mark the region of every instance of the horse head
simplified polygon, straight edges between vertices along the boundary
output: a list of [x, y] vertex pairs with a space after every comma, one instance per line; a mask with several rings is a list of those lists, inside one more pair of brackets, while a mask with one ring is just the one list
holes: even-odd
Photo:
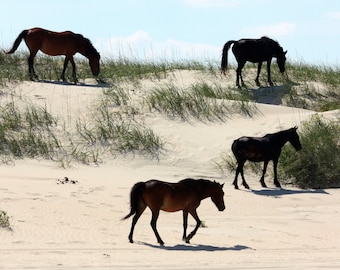
[[301, 150], [302, 148], [299, 138], [299, 136], [297, 132], [297, 128], [299, 128], [295, 126], [295, 127], [290, 129], [290, 136], [289, 141], [296, 150], [297, 151]]
[[89, 64], [91, 69], [92, 74], [96, 77], [99, 75], [100, 69], [100, 54], [97, 52], [92, 54], [88, 56], [89, 60]]
[[277, 62], [280, 72], [283, 73], [285, 72], [285, 66], [287, 50], [285, 51], [284, 52], [281, 46], [279, 51], [280, 51], [277, 56]]
[[224, 184], [220, 184], [215, 181], [214, 180], [213, 185], [214, 185], [211, 197], [211, 199], [214, 203], [218, 209], [220, 211], [226, 210], [225, 209], [224, 196], [223, 188]]

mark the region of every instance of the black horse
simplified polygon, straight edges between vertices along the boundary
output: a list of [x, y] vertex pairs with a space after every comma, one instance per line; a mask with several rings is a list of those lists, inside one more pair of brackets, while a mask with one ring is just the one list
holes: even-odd
[[264, 164], [262, 176], [260, 180], [262, 187], [266, 187], [264, 180], [264, 176], [266, 172], [267, 166], [270, 160], [274, 161], [273, 162], [274, 168], [274, 183], [277, 187], [281, 187], [277, 177], [277, 165], [281, 150], [281, 149], [288, 140], [297, 151], [301, 150], [301, 145], [297, 131], [297, 127], [271, 134], [268, 134], [262, 137], [241, 137], [234, 141], [231, 148], [233, 153], [235, 156], [238, 164], [235, 177], [233, 184], [236, 190], [238, 188], [237, 179], [240, 172], [242, 177], [243, 182], [242, 183], [245, 188], [249, 189], [249, 187], [245, 180], [243, 172], [243, 166], [247, 160], [255, 162], [260, 162], [264, 161]]
[[241, 72], [246, 62], [249, 61], [253, 63], [258, 63], [257, 76], [255, 80], [257, 86], [260, 86], [259, 77], [262, 65], [262, 62], [267, 61], [267, 69], [268, 81], [271, 86], [273, 83], [271, 80], [270, 67], [272, 58], [274, 57], [277, 59], [277, 63], [281, 73], [285, 72], [285, 67], [286, 55], [287, 51], [284, 51], [277, 41], [275, 41], [267, 37], [262, 37], [259, 39], [241, 39], [237, 41], [231, 40], [224, 44], [221, 63], [221, 71], [225, 76], [226, 72], [228, 63], [228, 51], [231, 45], [234, 44], [232, 50], [237, 61], [238, 65], [236, 72], [237, 74], [236, 85], [240, 88], [239, 79], [240, 78], [243, 87], [244, 83]]

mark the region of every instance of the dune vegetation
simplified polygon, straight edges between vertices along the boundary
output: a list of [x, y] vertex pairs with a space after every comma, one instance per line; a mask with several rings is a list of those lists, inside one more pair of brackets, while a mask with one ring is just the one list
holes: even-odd
[[[0, 52], [0, 71], [1, 95], [0, 138], [1, 162], [7, 164], [23, 158], [42, 158], [58, 162], [62, 167], [67, 167], [76, 162], [87, 164], [102, 162], [105, 158], [120, 155], [140, 155], [149, 159], [159, 159], [167, 149], [166, 142], [150, 127], [145, 124], [144, 116], [151, 113], [160, 115], [174, 121], [199, 121], [204, 123], [214, 121], [228, 121], [236, 114], [251, 117], [257, 113], [256, 102], [261, 102], [307, 109], [320, 113], [340, 109], [340, 84], [339, 67], [315, 66], [302, 63], [287, 63], [287, 72], [283, 77], [277, 69], [273, 68], [272, 76], [275, 86], [256, 87], [253, 81], [246, 81], [248, 88], [238, 89], [232, 84], [222, 84], [220, 80], [213, 80], [221, 76], [218, 65], [214, 63], [186, 62], [142, 62], [125, 59], [112, 60], [108, 58], [101, 63], [101, 78], [106, 82], [102, 88], [102, 93], [91, 109], [89, 118], [76, 117], [71, 124], [55, 115], [44, 107], [40, 107], [27, 101], [17, 93], [11, 92], [9, 86], [28, 80], [27, 71], [27, 55], [23, 53], [8, 55]], [[304, 151], [297, 155], [284, 148], [280, 170], [295, 184], [303, 188], [340, 187], [339, 136], [339, 120], [329, 122], [320, 117], [312, 119], [299, 129]], [[37, 74], [41, 80], [59, 81], [63, 62], [61, 57], [38, 56], [35, 61]], [[178, 85], [172, 78], [172, 74], [180, 70], [195, 72], [199, 74], [197, 81], [186, 87]], [[77, 59], [77, 78], [81, 83], [91, 76], [87, 61]], [[147, 87], [143, 95], [138, 95], [134, 89], [140, 89], [145, 82], [158, 81], [168, 79], [165, 84]], [[231, 158], [226, 158], [219, 164], [220, 168], [234, 167]], [[243, 73], [254, 73], [255, 66], [248, 64]], [[316, 163], [309, 163], [309, 167], [303, 170], [301, 164], [312, 160]], [[264, 82], [267, 74], [263, 71], [260, 80]], [[199, 78], [209, 76], [209, 83]], [[70, 72], [66, 76], [71, 81], [72, 76]], [[231, 66], [229, 72], [234, 72], [235, 67]], [[324, 160], [326, 153], [329, 161]]]

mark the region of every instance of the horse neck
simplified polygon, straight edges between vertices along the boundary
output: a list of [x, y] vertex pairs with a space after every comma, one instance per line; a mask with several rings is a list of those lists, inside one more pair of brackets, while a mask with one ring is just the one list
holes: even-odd
[[211, 183], [209, 182], [201, 182], [198, 187], [197, 190], [199, 194], [201, 200], [205, 199], [206, 198], [211, 197]]
[[79, 48], [79, 53], [88, 58], [88, 59], [93, 55], [95, 50], [92, 46], [92, 45], [88, 39], [81, 36], [82, 40], [81, 39], [81, 44]]
[[273, 134], [273, 137], [280, 145], [282, 147], [288, 142], [290, 137], [288, 136], [287, 131], [281, 131], [276, 134]]

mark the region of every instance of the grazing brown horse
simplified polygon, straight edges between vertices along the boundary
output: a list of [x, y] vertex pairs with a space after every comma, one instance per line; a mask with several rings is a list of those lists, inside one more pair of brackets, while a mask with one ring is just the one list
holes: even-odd
[[73, 56], [74, 54], [79, 53], [88, 58], [90, 67], [93, 75], [94, 75], [98, 81], [98, 77], [100, 70], [99, 59], [100, 61], [100, 55], [93, 46], [89, 39], [85, 38], [80, 34], [76, 34], [70, 31], [60, 32], [55, 32], [39, 28], [34, 28], [22, 31], [14, 42], [12, 49], [4, 53], [11, 54], [15, 52], [23, 39], [24, 39], [30, 53], [28, 60], [29, 74], [31, 80], [37, 79], [37, 76], [34, 71], [33, 62], [34, 58], [39, 50], [48, 55], [52, 56], [65, 55], [64, 67], [61, 76], [62, 80], [65, 81], [65, 72], [69, 61], [71, 62], [73, 69], [72, 75], [75, 83], [77, 82], [76, 73], [76, 68]]
[[242, 86], [245, 85], [243, 80], [241, 71], [247, 61], [254, 63], [258, 63], [257, 76], [255, 80], [257, 86], [260, 86], [259, 77], [262, 65], [262, 62], [267, 61], [267, 71], [268, 81], [270, 85], [274, 85], [271, 79], [271, 73], [270, 68], [272, 59], [274, 56], [277, 60], [277, 63], [281, 73], [285, 72], [285, 67], [286, 55], [287, 51], [283, 51], [282, 47], [280, 46], [278, 42], [264, 36], [259, 39], [241, 39], [237, 41], [233, 40], [229, 41], [224, 45], [221, 63], [221, 71], [225, 76], [228, 64], [228, 51], [231, 45], [234, 44], [232, 50], [237, 61], [238, 65], [236, 72], [237, 74], [236, 85], [240, 87], [239, 79], [241, 79]]
[[[127, 219], [133, 215], [134, 215], [129, 236], [129, 241], [133, 244], [133, 234], [134, 228], [138, 220], [146, 208], [149, 207], [152, 212], [151, 226], [156, 236], [157, 240], [160, 245], [165, 245], [159, 234], [156, 228], [156, 224], [160, 210], [170, 212], [183, 211], [183, 229], [184, 227], [183, 240], [187, 243], [189, 243], [190, 239], [194, 236], [201, 224], [201, 222], [197, 214], [196, 210], [200, 204], [201, 200], [210, 197], [220, 212], [221, 211], [225, 210], [224, 197], [223, 184], [203, 179], [194, 180], [196, 179], [187, 178], [176, 183], [170, 183], [157, 180], [151, 180], [144, 182], [138, 182], [132, 187], [130, 195], [130, 201], [131, 209], [129, 214], [122, 219]], [[187, 236], [186, 234], [188, 214], [189, 212], [196, 221], [196, 226], [192, 232]]]
[[302, 149], [296, 127], [290, 129], [271, 134], [267, 134], [262, 137], [241, 137], [234, 141], [232, 145], [232, 151], [236, 158], [238, 164], [235, 177], [233, 184], [236, 189], [238, 189], [237, 179], [240, 172], [243, 181], [242, 183], [245, 188], [249, 189], [249, 187], [245, 180], [243, 172], [243, 166], [247, 160], [254, 162], [264, 162], [264, 165], [261, 179], [260, 180], [262, 187], [266, 187], [264, 180], [264, 178], [269, 161], [272, 160], [274, 169], [274, 183], [277, 187], [281, 187], [277, 177], [277, 166], [282, 147], [283, 147], [286, 142], [290, 142], [293, 147], [298, 151]]

